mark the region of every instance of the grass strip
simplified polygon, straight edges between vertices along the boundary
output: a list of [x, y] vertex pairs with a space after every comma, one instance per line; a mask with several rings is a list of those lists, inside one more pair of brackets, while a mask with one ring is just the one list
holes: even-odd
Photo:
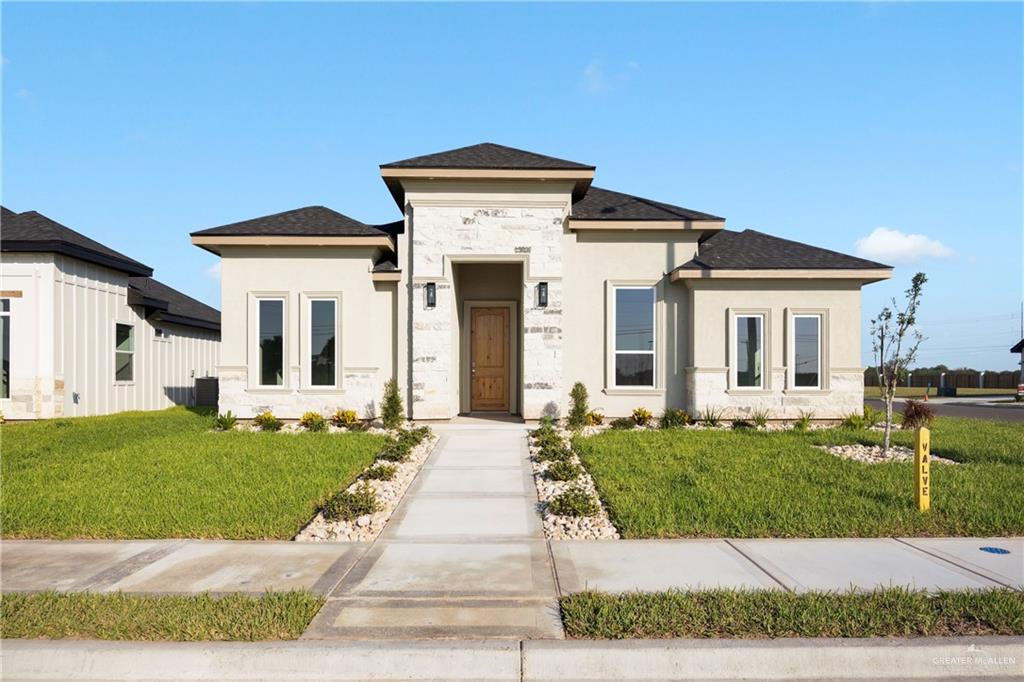
[[981, 591], [945, 591], [932, 594], [901, 588], [887, 588], [869, 592], [831, 593], [819, 592], [796, 594], [780, 591], [740, 591], [728, 590], [611, 594], [595, 592], [578, 593], [561, 599], [561, 612], [567, 636], [574, 638], [595, 639], [717, 638], [748, 639], [802, 637], [889, 637], [1007, 635], [1024, 635], [1024, 593], [1006, 588]]
[[212, 596], [207, 594], [180, 596], [149, 596], [118, 593], [5, 593], [0, 600], [0, 630], [3, 638], [92, 639], [150, 641], [245, 641], [297, 639], [323, 604], [325, 599], [305, 591], [269, 592], [259, 596], [241, 595]]

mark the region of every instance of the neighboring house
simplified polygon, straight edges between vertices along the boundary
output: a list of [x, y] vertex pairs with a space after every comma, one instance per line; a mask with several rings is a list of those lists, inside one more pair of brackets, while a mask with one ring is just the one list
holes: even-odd
[[0, 387], [0, 409], [7, 420], [104, 414], [127, 410], [147, 410], [194, 402], [194, 377], [214, 375], [219, 359], [220, 319], [217, 311], [151, 278], [152, 269], [34, 211], [16, 213], [3, 207], [0, 222], [0, 340], [2, 347], [2, 383]]
[[492, 144], [482, 144], [382, 165], [380, 174], [405, 218], [394, 224], [368, 225], [318, 205], [192, 233], [192, 243], [221, 255], [224, 332], [220, 376], [220, 408], [248, 418], [265, 408], [287, 418], [344, 407], [374, 414], [385, 380], [396, 376], [413, 419], [443, 419], [475, 412], [513, 413], [529, 418], [565, 413], [568, 391], [577, 380], [589, 388], [591, 405], [614, 417], [644, 406], [658, 415], [665, 407], [682, 407], [695, 414], [711, 406], [741, 416], [761, 407], [780, 419], [808, 411], [819, 417], [837, 417], [862, 409], [860, 288], [892, 275], [888, 266], [752, 231], [726, 231], [723, 217], [591, 186], [596, 167]]

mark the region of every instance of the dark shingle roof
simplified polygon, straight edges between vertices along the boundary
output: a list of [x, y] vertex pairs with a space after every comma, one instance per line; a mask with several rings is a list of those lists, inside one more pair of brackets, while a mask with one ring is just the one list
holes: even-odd
[[399, 270], [395, 261], [392, 255], [389, 255], [374, 265], [371, 272], [398, 272]]
[[592, 186], [582, 199], [573, 204], [571, 215], [572, 220], [583, 220], [676, 221], [680, 220], [697, 221], [725, 221], [721, 217], [669, 204]]
[[5, 208], [0, 214], [0, 251], [51, 252], [73, 257], [131, 274], [149, 276], [153, 272], [151, 268], [77, 232], [35, 211], [16, 213]]
[[194, 232], [193, 236], [227, 235], [242, 236], [272, 236], [276, 235], [315, 236], [381, 236], [384, 230], [363, 223], [323, 206], [310, 206]]
[[697, 257], [677, 268], [690, 270], [709, 269], [869, 269], [891, 268], [890, 266], [829, 250], [769, 235], [749, 229], [741, 232], [722, 230], [699, 244]]
[[414, 157], [381, 165], [381, 169], [392, 168], [431, 168], [529, 170], [593, 170], [595, 166], [566, 160], [492, 143], [482, 143], [441, 152]]
[[160, 319], [166, 321], [218, 330], [220, 329], [220, 315], [219, 311], [168, 286], [150, 277], [131, 277], [129, 281], [131, 290], [135, 293], [130, 298], [129, 303], [145, 305], [161, 310]]
[[1023, 339], [1013, 346], [1010, 351], [1012, 353], [1019, 353], [1024, 352], [1024, 339]]

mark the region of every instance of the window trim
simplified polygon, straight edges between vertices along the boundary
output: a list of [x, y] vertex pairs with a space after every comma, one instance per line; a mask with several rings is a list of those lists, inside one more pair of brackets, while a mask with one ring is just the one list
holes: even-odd
[[[659, 353], [663, 346], [660, 334], [663, 327], [660, 320], [661, 280], [608, 280], [606, 306], [607, 312], [606, 339], [606, 370], [605, 393], [612, 394], [627, 392], [631, 394], [655, 394], [661, 391], [662, 384], [660, 373], [662, 364], [659, 360]], [[618, 351], [617, 346], [616, 321], [616, 294], [617, 290], [649, 290], [652, 294], [653, 349], [649, 351]], [[652, 385], [618, 385], [616, 378], [616, 358], [620, 354], [652, 355]]]
[[[729, 369], [729, 390], [744, 393], [759, 393], [770, 392], [772, 383], [771, 376], [771, 310], [763, 308], [730, 308], [728, 316], [728, 349], [727, 365]], [[757, 386], [740, 386], [738, 382], [738, 343], [737, 320], [741, 318], [758, 316], [762, 318], [761, 331], [762, 366], [761, 383]]]
[[[6, 319], [7, 342], [4, 345], [3, 350], [7, 353], [9, 358], [13, 361], [13, 355], [11, 351], [13, 315], [12, 317], [13, 308], [12, 297], [8, 296], [2, 296], [0, 301], [7, 301], [7, 310], [3, 310], [3, 306], [0, 304], [0, 318]], [[13, 363], [9, 361], [8, 365], [7, 382], [7, 396], [0, 394], [0, 400], [10, 400], [11, 396], [12, 380], [10, 368]], [[1, 372], [3, 367], [0, 367]]]
[[[136, 335], [135, 333], [137, 325], [133, 322], [115, 319], [112, 326], [113, 372], [113, 384], [117, 386], [129, 386], [135, 384], [135, 370], [136, 366], [135, 359], [137, 351], [136, 344]], [[118, 354], [131, 354], [131, 359], [132, 377], [129, 379], [121, 380], [117, 379], [117, 360]], [[127, 326], [130, 330], [130, 336], [132, 349], [129, 351], [121, 351], [117, 349], [117, 326]]]
[[[300, 351], [302, 355], [300, 362], [302, 380], [300, 389], [304, 392], [321, 393], [335, 393], [344, 391], [344, 373], [342, 361], [343, 356], [342, 325], [343, 298], [341, 292], [323, 292], [315, 291], [300, 293]], [[309, 327], [312, 320], [312, 302], [328, 300], [335, 302], [335, 383], [331, 385], [312, 385], [311, 349], [312, 333]]]
[[[289, 296], [287, 292], [261, 292], [250, 292], [251, 319], [249, 339], [249, 386], [256, 390], [271, 391], [285, 391], [290, 389], [290, 368], [289, 364], [291, 343], [290, 324], [290, 313]], [[282, 300], [282, 330], [283, 334], [282, 355], [282, 381], [281, 385], [260, 383], [261, 375], [259, 338], [260, 316], [260, 303], [264, 300]]]
[[[786, 308], [787, 329], [786, 372], [787, 379], [786, 388], [786, 393], [821, 393], [830, 390], [829, 333], [829, 310], [824, 308]], [[819, 321], [819, 358], [818, 383], [817, 387], [805, 386], [796, 386], [795, 341], [795, 325], [797, 317], [817, 317]]]

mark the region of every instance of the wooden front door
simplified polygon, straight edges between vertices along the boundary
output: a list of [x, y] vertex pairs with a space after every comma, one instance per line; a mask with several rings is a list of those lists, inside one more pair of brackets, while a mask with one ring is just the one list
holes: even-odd
[[471, 312], [470, 345], [470, 364], [471, 396], [470, 407], [471, 411], [509, 411], [509, 375], [510, 371], [509, 352], [509, 307], [472, 307]]

